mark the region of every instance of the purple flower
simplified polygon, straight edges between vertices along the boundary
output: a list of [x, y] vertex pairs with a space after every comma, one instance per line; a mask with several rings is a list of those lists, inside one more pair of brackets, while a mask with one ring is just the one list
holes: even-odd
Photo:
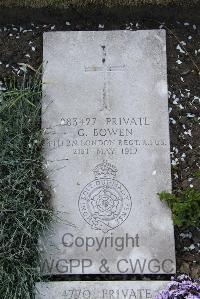
[[200, 280], [193, 280], [188, 276], [184, 274], [176, 278], [176, 279], [173, 277], [171, 282], [167, 285], [165, 289], [160, 292], [159, 293], [155, 298], [156, 299], [200, 299]]

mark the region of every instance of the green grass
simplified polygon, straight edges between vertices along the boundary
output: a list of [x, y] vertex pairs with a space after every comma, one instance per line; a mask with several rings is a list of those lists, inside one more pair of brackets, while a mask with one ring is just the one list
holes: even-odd
[[41, 95], [41, 83], [37, 74], [33, 79], [25, 80], [17, 87], [14, 81], [8, 84], [8, 89], [5, 93], [0, 92], [0, 144], [1, 148], [0, 155], [0, 282], [0, 298], [4, 299], [32, 298], [32, 288], [35, 281], [40, 279], [39, 271], [37, 267], [39, 254], [37, 247], [38, 236], [41, 230], [44, 229], [52, 218], [52, 212], [49, 206], [50, 191], [45, 184], [45, 174], [43, 168], [43, 161], [42, 150], [43, 139], [40, 127], [41, 107], [40, 103]]
[[92, 4], [97, 6], [112, 7], [120, 5], [122, 6], [126, 6], [130, 7], [133, 6], [156, 5], [163, 5], [163, 6], [176, 4], [175, 5], [186, 7], [195, 5], [200, 3], [200, 0], [193, 0], [189, 1], [185, 0], [0, 0], [0, 6], [11, 7], [15, 6], [26, 7], [62, 7], [67, 7], [70, 5], [78, 6], [79, 7], [83, 7], [88, 5], [92, 5]]
[[[174, 193], [163, 192], [159, 193], [160, 198], [162, 201], [166, 201], [170, 209], [171, 207], [174, 224], [180, 228], [185, 229], [189, 229], [192, 227], [200, 227], [200, 192], [198, 189], [187, 187], [189, 188], [187, 188], [183, 190], [178, 190]], [[200, 171], [199, 171], [194, 175], [198, 178], [198, 179], [200, 183]]]

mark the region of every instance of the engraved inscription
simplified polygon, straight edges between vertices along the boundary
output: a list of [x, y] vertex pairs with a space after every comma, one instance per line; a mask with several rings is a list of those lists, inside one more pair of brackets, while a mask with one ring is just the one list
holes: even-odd
[[133, 289], [134, 288], [114, 289], [110, 288], [96, 289], [92, 288], [90, 289], [82, 288], [84, 289], [78, 288], [70, 288], [72, 289], [68, 289], [64, 290], [63, 294], [63, 298], [70, 299], [115, 299], [134, 299], [132, 298], [139, 299], [153, 299], [155, 291], [152, 292], [152, 290], [147, 288], [140, 288], [142, 289], [137, 288]]
[[[151, 147], [157, 148], [158, 147], [163, 147], [167, 146], [165, 139], [152, 136], [148, 136], [148, 129], [153, 125], [151, 119], [144, 115], [145, 116], [123, 117], [106, 117], [102, 119], [100, 125], [98, 117], [85, 117], [81, 118], [77, 117], [62, 117], [56, 126], [47, 128], [45, 132], [47, 141], [46, 145], [50, 149], [58, 150], [63, 148], [66, 152], [68, 159], [71, 155], [80, 156], [87, 156], [93, 153], [98, 156], [103, 156], [107, 155], [112, 156], [116, 156], [121, 155], [125, 157], [128, 156], [134, 156], [143, 149]], [[71, 133], [73, 130], [73, 137], [71, 137]], [[140, 132], [142, 129], [142, 135]]]

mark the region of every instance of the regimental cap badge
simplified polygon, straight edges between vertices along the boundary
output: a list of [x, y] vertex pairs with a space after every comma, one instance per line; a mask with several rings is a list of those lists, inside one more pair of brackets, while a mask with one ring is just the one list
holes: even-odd
[[100, 230], [104, 233], [116, 228], [124, 222], [128, 217], [130, 213], [132, 206], [132, 202], [131, 197], [126, 187], [116, 179], [117, 172], [118, 172], [117, 168], [107, 161], [105, 159], [103, 162], [97, 165], [93, 170], [96, 179], [88, 183], [83, 189], [80, 194], [78, 204], [80, 213], [84, 220], [90, 225], [92, 229]]
[[117, 170], [117, 168], [113, 165], [107, 161], [105, 159], [104, 161], [96, 166], [93, 171], [95, 176], [95, 179], [107, 178], [114, 179], [116, 178]]

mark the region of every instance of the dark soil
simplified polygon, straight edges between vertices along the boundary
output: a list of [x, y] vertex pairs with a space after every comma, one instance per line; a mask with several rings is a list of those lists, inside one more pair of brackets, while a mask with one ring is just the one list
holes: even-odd
[[[5, 79], [13, 76], [18, 80], [22, 79], [26, 70], [29, 74], [34, 74], [34, 69], [36, 69], [42, 64], [42, 35], [44, 31], [67, 30], [111, 30], [122, 29], [133, 30], [144, 29], [163, 28], [167, 30], [168, 86], [169, 84], [169, 106], [172, 170], [172, 182], [174, 191], [188, 187], [200, 190], [200, 185], [194, 175], [200, 166], [200, 80], [200, 16], [197, 10], [178, 10], [174, 8], [167, 9], [155, 8], [157, 9], [129, 10], [115, 9], [111, 11], [92, 10], [78, 11], [73, 9], [67, 11], [35, 10], [30, 10], [14, 9], [10, 10], [2, 9], [0, 12], [0, 47], [1, 51], [0, 62], [0, 78], [2, 81], [0, 89], [4, 90], [4, 83]], [[200, 276], [199, 256], [200, 232], [197, 228], [191, 230], [182, 232], [176, 229], [177, 267], [178, 272], [191, 274], [194, 278]]]

